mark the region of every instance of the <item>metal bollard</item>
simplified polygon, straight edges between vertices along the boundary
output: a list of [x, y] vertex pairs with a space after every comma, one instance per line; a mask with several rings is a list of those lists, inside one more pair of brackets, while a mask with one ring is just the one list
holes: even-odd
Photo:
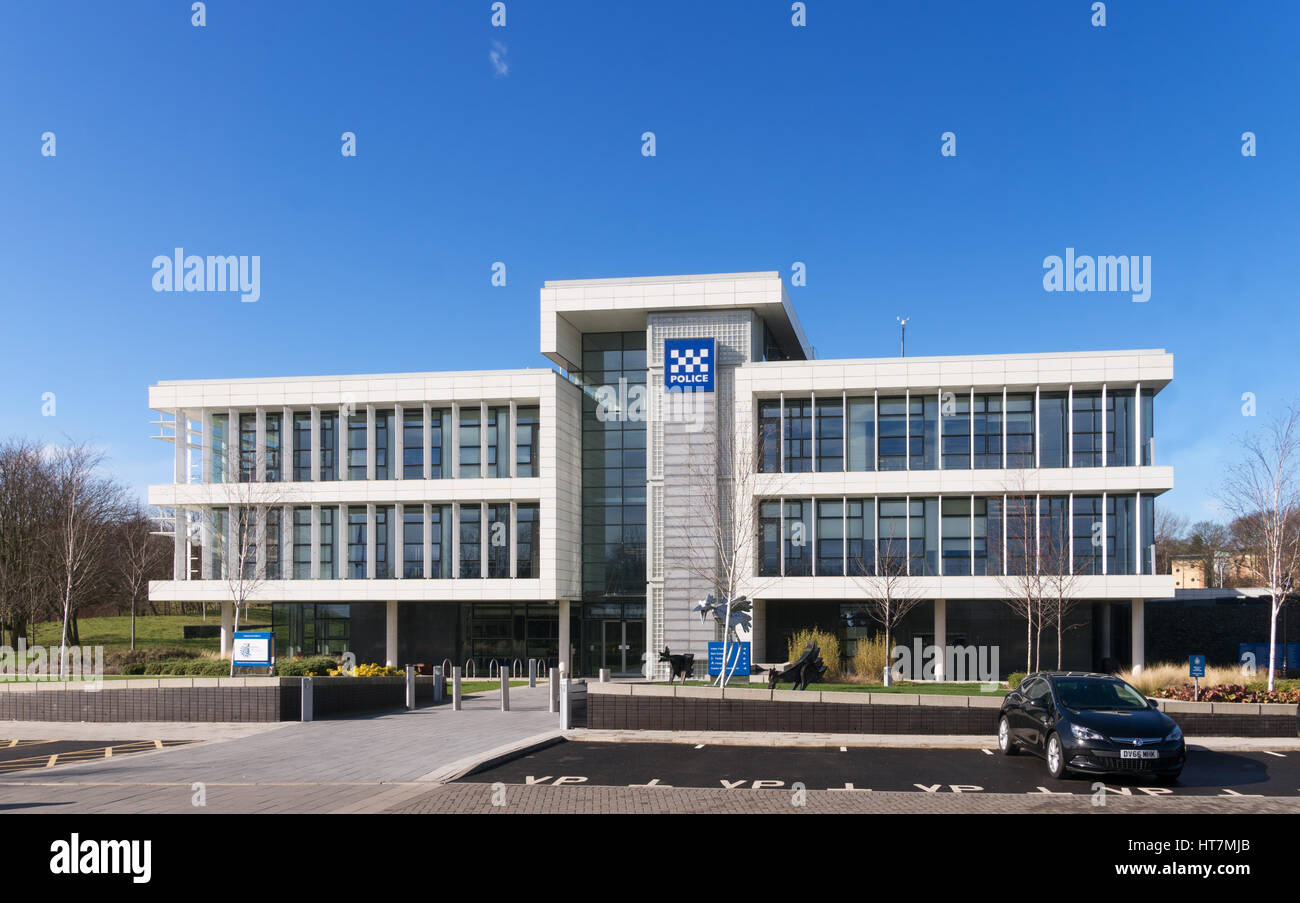
[[302, 677], [301, 694], [301, 705], [300, 720], [303, 722], [311, 722], [313, 719], [313, 686], [311, 677]]
[[566, 730], [570, 729], [571, 712], [571, 693], [572, 691], [570, 678], [566, 677], [560, 681], [560, 724], [561, 730]]
[[434, 677], [433, 692], [433, 699], [434, 703], [440, 703], [444, 700], [445, 683], [445, 679], [443, 674], [440, 669]]
[[599, 670], [599, 683], [610, 683], [611, 670], [607, 668], [603, 668]]
[[558, 710], [558, 677], [559, 673], [558, 668], [550, 668], [549, 673], [548, 696], [548, 713], [556, 713]]
[[510, 709], [509, 702], [509, 674], [503, 669], [500, 676], [501, 692], [501, 705], [500, 710], [507, 713]]
[[532, 689], [536, 687], [538, 667], [538, 663], [536, 659], [529, 659], [529, 688]]
[[453, 667], [453, 683], [452, 704], [453, 710], [457, 711], [462, 710], [461, 679], [461, 667]]
[[406, 665], [406, 706], [408, 710], [414, 710], [416, 706], [415, 681], [415, 672], [414, 665]]

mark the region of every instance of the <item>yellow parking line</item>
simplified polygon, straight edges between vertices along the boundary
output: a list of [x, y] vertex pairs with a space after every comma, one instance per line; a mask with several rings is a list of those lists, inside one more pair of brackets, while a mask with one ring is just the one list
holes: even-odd
[[112, 758], [113, 750], [111, 746], [106, 746], [104, 749], [104, 758]]
[[8, 748], [12, 748], [18, 745], [19, 741], [18, 739], [14, 739], [9, 741]]
[[156, 750], [157, 749], [163, 749], [164, 747], [163, 742], [159, 739], [154, 740]]
[[55, 765], [59, 755], [57, 753], [50, 756], [47, 762], [45, 767], [51, 767]]

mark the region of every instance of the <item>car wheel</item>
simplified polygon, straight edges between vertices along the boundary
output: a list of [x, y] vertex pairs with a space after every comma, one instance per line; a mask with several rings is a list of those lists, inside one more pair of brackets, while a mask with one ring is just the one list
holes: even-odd
[[1049, 772], [1054, 779], [1060, 779], [1064, 777], [1066, 772], [1063, 749], [1059, 735], [1054, 733], [1049, 736], [1046, 746], [1046, 759]]
[[1000, 753], [1005, 756], [1012, 756], [1017, 754], [1019, 750], [1011, 736], [1009, 722], [1006, 716], [1002, 716], [999, 721], [998, 730], [998, 745]]

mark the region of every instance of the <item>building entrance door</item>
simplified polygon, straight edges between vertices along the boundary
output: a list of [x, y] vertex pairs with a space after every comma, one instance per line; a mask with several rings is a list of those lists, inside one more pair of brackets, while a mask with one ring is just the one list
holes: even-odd
[[601, 622], [601, 661], [600, 668], [608, 668], [614, 676], [635, 676], [641, 673], [643, 655], [645, 651], [644, 638], [644, 622], [631, 620], [606, 620]]

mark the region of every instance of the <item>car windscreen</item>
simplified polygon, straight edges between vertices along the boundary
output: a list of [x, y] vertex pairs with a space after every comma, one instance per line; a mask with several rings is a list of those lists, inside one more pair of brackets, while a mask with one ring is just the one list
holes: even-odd
[[1070, 708], [1096, 710], [1133, 710], [1146, 709], [1148, 705], [1147, 700], [1129, 685], [1117, 680], [1088, 679], [1067, 679], [1055, 680], [1055, 689], [1063, 705]]

